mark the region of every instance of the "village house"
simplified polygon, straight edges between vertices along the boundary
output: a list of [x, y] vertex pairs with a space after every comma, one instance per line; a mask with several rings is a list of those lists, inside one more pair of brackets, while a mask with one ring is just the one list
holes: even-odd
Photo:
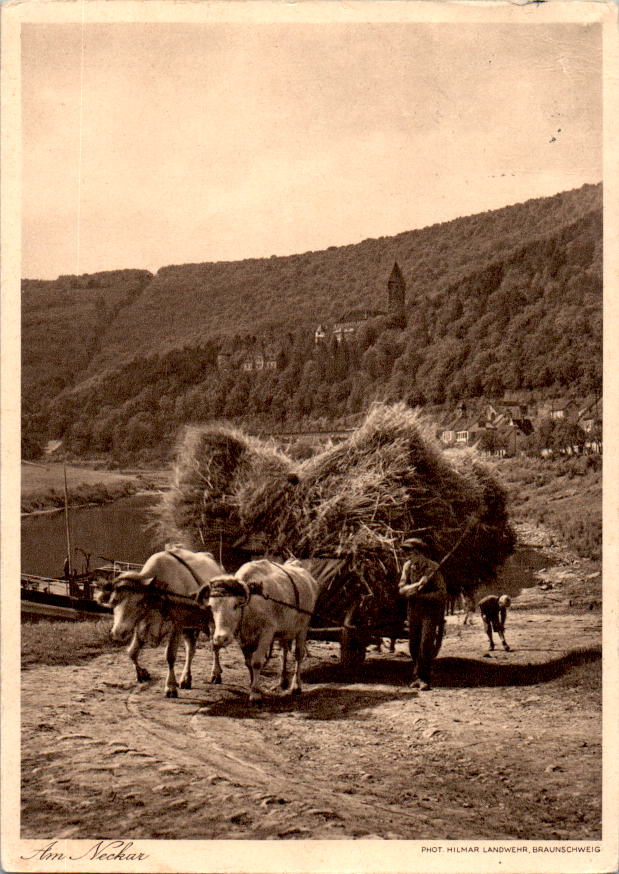
[[316, 328], [314, 336], [315, 344], [318, 345], [323, 342], [324, 342], [327, 336], [327, 328], [321, 324]]
[[578, 423], [585, 433], [591, 433], [597, 427], [601, 428], [603, 417], [603, 402], [601, 397], [591, 397], [586, 399], [581, 406], [578, 413]]
[[483, 417], [474, 413], [469, 413], [465, 402], [461, 401], [457, 406], [455, 413], [444, 418], [439, 425], [438, 432], [438, 437], [445, 446], [471, 446], [479, 436], [484, 427]]
[[584, 445], [585, 449], [591, 451], [598, 453], [602, 452], [603, 405], [602, 397], [592, 397], [585, 400], [581, 406], [578, 416], [578, 424], [585, 433], [586, 437]]
[[230, 370], [232, 365], [232, 358], [231, 353], [223, 351], [218, 353], [217, 358], [217, 368], [219, 372], [225, 372]]
[[515, 402], [508, 402], [496, 403], [488, 402], [485, 407], [485, 417], [487, 422], [493, 424], [499, 424], [506, 421], [511, 423], [515, 421], [525, 420], [528, 414], [528, 405]]
[[575, 400], [563, 398], [559, 398], [541, 402], [538, 405], [537, 415], [539, 419], [548, 418], [555, 420], [561, 420], [576, 423], [578, 418], [579, 406]]
[[506, 435], [510, 434], [515, 430], [526, 436], [533, 432], [533, 425], [531, 420], [527, 414], [528, 408], [527, 404], [517, 403], [489, 403], [485, 405], [484, 416], [484, 426], [488, 429], [493, 429]]
[[266, 344], [261, 342], [246, 352], [241, 363], [241, 369], [246, 372], [251, 372], [274, 371], [278, 369], [278, 362], [281, 350], [276, 344]]
[[467, 410], [466, 402], [460, 401], [454, 413], [443, 418], [439, 424], [437, 435], [440, 441], [447, 446], [470, 446], [476, 443], [485, 432], [495, 434], [502, 446], [515, 452], [523, 438], [531, 434], [534, 429], [530, 419], [522, 415], [523, 409], [522, 405], [510, 405], [505, 407], [501, 404], [490, 402], [481, 405], [478, 412]]

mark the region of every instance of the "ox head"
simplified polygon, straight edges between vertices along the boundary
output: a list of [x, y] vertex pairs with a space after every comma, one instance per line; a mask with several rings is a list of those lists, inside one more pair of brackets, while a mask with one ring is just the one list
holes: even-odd
[[97, 596], [97, 600], [102, 604], [113, 609], [113, 625], [111, 631], [112, 640], [122, 642], [128, 639], [134, 631], [139, 623], [144, 620], [152, 607], [152, 588], [155, 578], [144, 579], [136, 572], [129, 571], [121, 574], [111, 582], [105, 583]]
[[213, 616], [214, 630], [212, 637], [213, 647], [225, 647], [233, 640], [239, 629], [243, 613], [243, 609], [249, 601], [251, 595], [250, 588], [247, 583], [231, 575], [222, 575], [212, 579], [208, 585], [203, 586], [197, 594], [198, 603], [204, 603], [206, 596]]

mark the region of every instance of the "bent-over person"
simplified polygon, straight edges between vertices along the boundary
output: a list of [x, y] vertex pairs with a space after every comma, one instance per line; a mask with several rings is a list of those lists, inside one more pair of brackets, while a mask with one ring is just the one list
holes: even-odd
[[440, 645], [444, 628], [447, 593], [445, 582], [441, 572], [436, 570], [438, 564], [416, 550], [404, 564], [398, 588], [401, 596], [407, 598], [407, 606], [410, 654], [413, 665], [413, 680], [410, 687], [426, 691], [430, 689], [432, 663]]
[[481, 600], [478, 605], [481, 613], [485, 631], [488, 637], [490, 650], [495, 650], [492, 631], [497, 632], [505, 651], [510, 651], [510, 648], [506, 641], [504, 633], [506, 619], [507, 609], [511, 604], [511, 599], [506, 595], [499, 596], [495, 595], [489, 595]]

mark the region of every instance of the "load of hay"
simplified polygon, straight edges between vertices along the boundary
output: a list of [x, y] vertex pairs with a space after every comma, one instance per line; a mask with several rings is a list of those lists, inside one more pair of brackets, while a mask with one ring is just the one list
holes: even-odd
[[212, 541], [213, 527], [218, 525], [238, 540], [260, 537], [264, 553], [330, 562], [332, 572], [327, 576], [317, 610], [329, 622], [339, 621], [355, 597], [375, 614], [396, 608], [399, 571], [412, 545], [411, 538], [422, 542], [425, 553], [438, 562], [458, 543], [443, 570], [450, 590], [472, 589], [491, 577], [513, 549], [514, 537], [507, 516], [505, 494], [495, 475], [472, 450], [448, 456], [436, 442], [433, 426], [403, 404], [375, 406], [350, 438], [297, 465], [272, 446], [226, 426], [189, 430], [179, 450], [175, 485], [165, 499], [161, 517], [165, 533], [195, 547]]
[[239, 538], [242, 532], [240, 514], [247, 497], [248, 489], [252, 493], [265, 482], [288, 481], [289, 477], [295, 477], [293, 462], [274, 445], [247, 435], [238, 429], [225, 424], [217, 424], [207, 427], [187, 427], [177, 447], [172, 488], [164, 493], [157, 511], [157, 526], [163, 540], [177, 542], [195, 550], [216, 550], [219, 543], [229, 547]]

